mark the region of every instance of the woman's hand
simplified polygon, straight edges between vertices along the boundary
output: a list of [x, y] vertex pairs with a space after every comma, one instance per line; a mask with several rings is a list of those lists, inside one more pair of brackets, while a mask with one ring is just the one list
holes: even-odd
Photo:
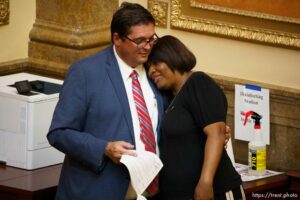
[[213, 182], [215, 175], [217, 169], [224, 149], [225, 133], [225, 122], [216, 122], [205, 127], [203, 132], [207, 135], [207, 139], [205, 145], [204, 156], [204, 160], [203, 164], [202, 169], [198, 169], [201, 171], [201, 175], [195, 190], [194, 198], [197, 200], [207, 200], [213, 198]]
[[195, 189], [194, 200], [209, 200], [213, 199], [213, 188], [212, 183], [203, 183], [199, 182]]

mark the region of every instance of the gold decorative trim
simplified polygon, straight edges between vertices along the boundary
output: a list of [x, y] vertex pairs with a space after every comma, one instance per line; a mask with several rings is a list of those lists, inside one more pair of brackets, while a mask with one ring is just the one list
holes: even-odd
[[226, 13], [239, 15], [244, 16], [253, 17], [262, 19], [266, 19], [271, 20], [285, 22], [300, 24], [300, 19], [288, 17], [279, 16], [268, 14], [251, 11], [241, 10], [239, 9], [227, 8], [215, 5], [206, 4], [204, 3], [200, 3], [194, 0], [190, 0], [190, 6], [192, 7], [204, 9], [209, 10]]
[[168, 7], [168, 2], [161, 1], [155, 0], [148, 0], [148, 8], [151, 13], [154, 17], [156, 21], [156, 26], [166, 28], [167, 26]]
[[230, 23], [223, 21], [201, 17], [186, 15], [182, 14], [183, 6], [184, 0], [171, 0], [171, 17], [170, 19], [172, 28], [185, 30], [197, 32], [202, 32], [211, 34], [215, 34], [226, 37], [230, 37], [266, 43], [294, 48], [300, 48], [300, 33], [291, 33], [284, 31], [280, 31], [255, 27], [249, 25], [245, 25]]
[[10, 24], [9, 23], [9, 0], [0, 0], [0, 25]]
[[49, 22], [44, 20], [36, 19], [35, 23], [29, 35], [31, 41], [44, 41], [47, 43], [65, 47], [69, 48], [80, 49], [85, 49], [99, 46], [105, 44], [105, 45], [110, 42], [110, 38], [109, 29], [108, 25], [93, 25], [81, 27], [80, 28], [76, 27], [61, 26], [57, 24]]

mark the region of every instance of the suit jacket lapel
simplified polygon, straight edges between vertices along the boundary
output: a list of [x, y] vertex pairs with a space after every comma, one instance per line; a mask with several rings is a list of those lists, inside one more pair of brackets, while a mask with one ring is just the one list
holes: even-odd
[[[122, 106], [125, 119], [130, 130], [130, 134], [132, 138], [133, 141], [135, 142], [134, 132], [133, 127], [130, 109], [126, 91], [121, 74], [118, 64], [113, 52], [113, 48], [111, 47], [108, 57], [106, 68], [107, 71], [114, 88]], [[162, 118], [164, 111], [164, 106], [163, 99], [160, 93], [152, 81], [148, 79], [151, 87], [155, 95], [157, 101], [158, 109], [158, 119], [157, 134], [158, 134], [157, 138], [159, 141], [160, 135], [160, 126]]]
[[114, 87], [116, 94], [118, 97], [123, 110], [124, 116], [125, 118], [130, 131], [130, 135], [131, 135], [133, 141], [135, 142], [135, 140], [132, 122], [130, 109], [126, 91], [121, 74], [118, 64], [113, 52], [113, 48], [111, 46], [111, 51], [109, 51], [108, 60], [107, 59], [108, 65], [107, 64], [106, 67], [107, 72]]
[[162, 119], [163, 114], [164, 112], [164, 108], [163, 99], [161, 94], [155, 85], [149, 78], [148, 76], [148, 78], [149, 82], [152, 89], [154, 93], [155, 97], [157, 101], [158, 112], [158, 116], [157, 133], [157, 138], [158, 142], [160, 138], [160, 127]]

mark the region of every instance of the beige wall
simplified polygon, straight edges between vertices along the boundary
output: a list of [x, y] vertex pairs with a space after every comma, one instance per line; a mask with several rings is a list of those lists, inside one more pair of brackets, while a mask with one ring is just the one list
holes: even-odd
[[[178, 37], [194, 52], [198, 60], [196, 69], [215, 74], [244, 79], [293, 88], [300, 89], [300, 51], [274, 47], [251, 43], [198, 34], [166, 28], [157, 28], [157, 32], [160, 36], [170, 34]], [[12, 60], [22, 59], [27, 57], [29, 34], [35, 19], [35, 0], [10, 0], [10, 24], [5, 26], [0, 26], [0, 63]], [[130, 0], [130, 2], [137, 2], [147, 7], [147, 0]], [[122, 4], [123, 0], [118, 1]]]
[[[202, 70], [210, 73], [249, 80], [271, 84], [298, 89], [300, 89], [300, 50], [294, 50], [274, 47], [247, 42], [240, 41], [215, 37], [167, 28], [157, 28], [157, 32], [160, 36], [170, 34], [179, 38], [194, 52], [197, 58], [197, 65], [196, 70]], [[147, 0], [132, 0], [129, 2], [135, 2], [147, 6]], [[121, 4], [124, 0], [120, 0]]]
[[0, 63], [13, 60], [23, 59], [28, 57], [28, 50], [29, 32], [31, 29], [35, 19], [35, 0], [11, 0], [9, 5], [10, 9], [10, 19], [8, 25], [0, 26]]
[[161, 30], [159, 35], [170, 34], [178, 37], [194, 52], [197, 58], [197, 70], [202, 70], [210, 73], [260, 82], [298, 89], [300, 89], [300, 80], [299, 76], [300, 72], [300, 51], [293, 50], [262, 45], [253, 43], [208, 36], [181, 31], [169, 30]]

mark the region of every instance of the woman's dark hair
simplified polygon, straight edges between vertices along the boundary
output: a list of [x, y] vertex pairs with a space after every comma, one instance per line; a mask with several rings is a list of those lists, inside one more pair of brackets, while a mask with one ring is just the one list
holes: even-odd
[[166, 63], [173, 72], [175, 71], [175, 70], [181, 73], [187, 72], [194, 68], [196, 64], [196, 58], [192, 52], [178, 39], [175, 37], [168, 35], [167, 35], [158, 39], [151, 52], [148, 58], [148, 60], [145, 64], [146, 69], [150, 69], [148, 68], [153, 64], [157, 64], [162, 62]]
[[130, 34], [130, 30], [132, 26], [142, 24], [151, 24], [155, 25], [155, 20], [151, 13], [141, 5], [134, 3], [123, 2], [118, 10], [114, 13], [111, 24], [111, 39], [113, 43], [113, 35], [114, 33], [118, 33], [119, 37], [123, 38], [129, 34]]

